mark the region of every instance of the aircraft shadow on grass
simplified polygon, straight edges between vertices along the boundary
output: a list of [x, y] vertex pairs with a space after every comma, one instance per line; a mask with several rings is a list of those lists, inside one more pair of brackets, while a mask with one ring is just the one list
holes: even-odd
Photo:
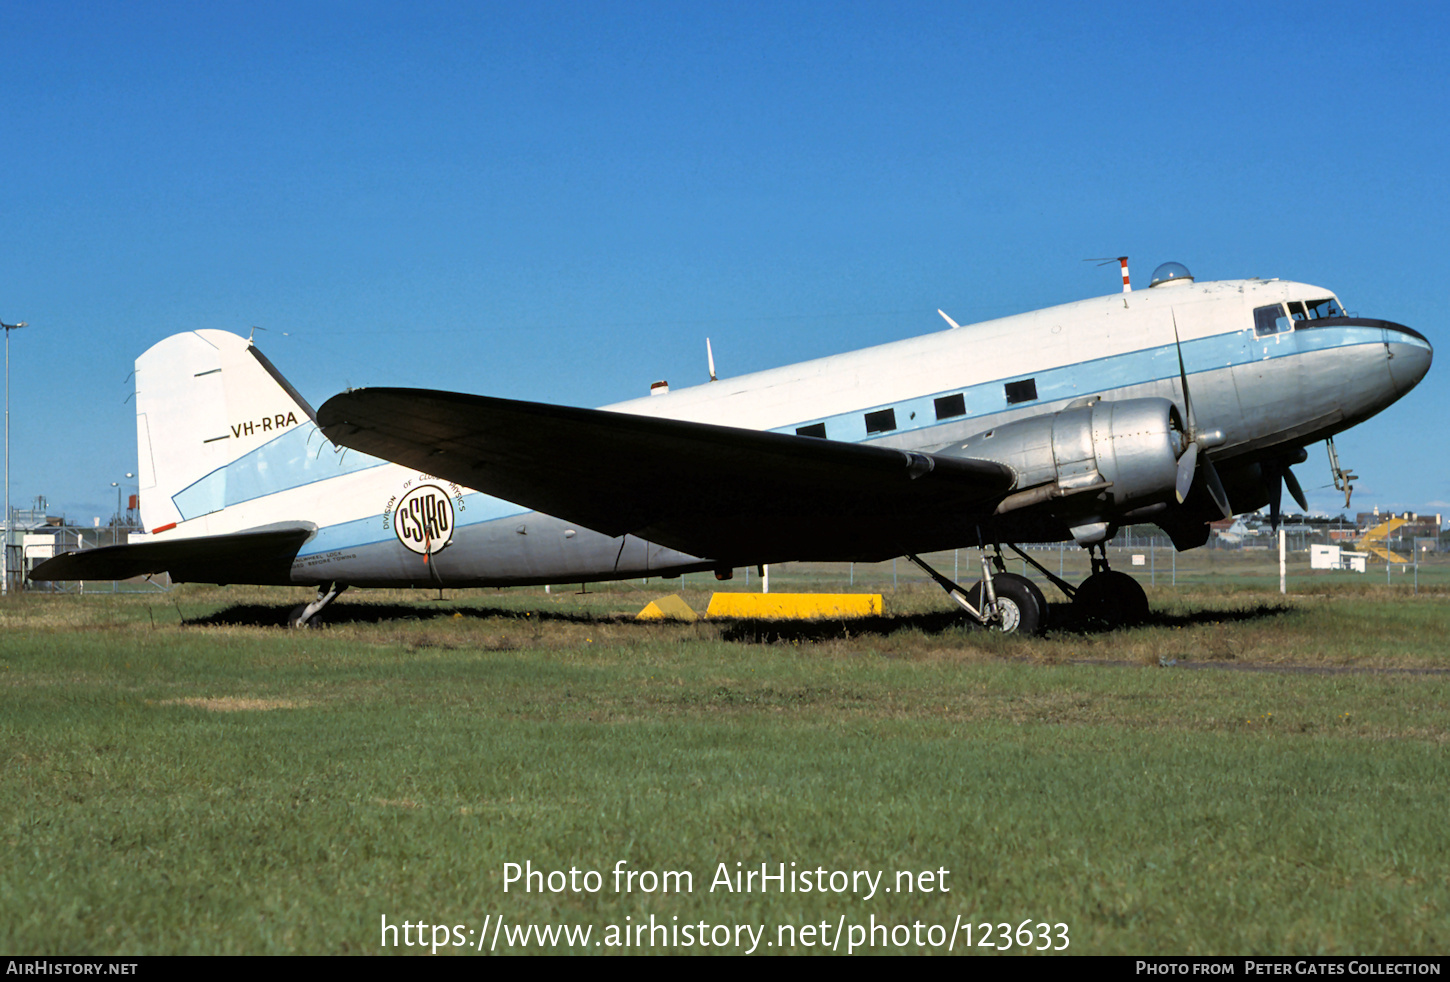
[[[971, 624], [958, 610], [843, 620], [794, 621], [755, 619], [732, 619], [718, 622], [721, 640], [740, 643], [815, 642], [870, 635], [882, 636], [913, 629], [932, 636], [954, 631]], [[336, 605], [329, 610], [326, 624], [376, 624], [399, 621], [422, 621], [453, 618], [456, 613], [466, 619], [500, 619], [540, 624], [637, 623], [626, 615], [600, 615], [582, 611], [569, 612], [496, 608], [369, 603]], [[1247, 607], [1200, 610], [1185, 614], [1151, 611], [1143, 627], [1189, 627], [1209, 624], [1250, 622], [1274, 619], [1290, 612], [1290, 606], [1263, 602]], [[236, 604], [202, 617], [181, 618], [184, 626], [239, 626], [274, 627], [288, 624], [294, 609], [286, 604]], [[1082, 615], [1069, 603], [1050, 604], [1052, 633], [1105, 634], [1115, 628]], [[656, 631], [657, 623], [638, 623], [640, 631]]]
[[[589, 624], [613, 619], [584, 612], [561, 612], [545, 610], [522, 610], [487, 607], [429, 606], [404, 604], [366, 603], [338, 605], [329, 609], [325, 624], [315, 620], [310, 627], [350, 624], [377, 624], [406, 621], [426, 621], [452, 618], [456, 613], [467, 619], [498, 618], [523, 622], [542, 623], [546, 622]], [[243, 626], [268, 627], [287, 626], [291, 621], [296, 608], [289, 605], [263, 604], [236, 604], [202, 617], [182, 617], [183, 626]]]
[[[721, 638], [728, 641], [754, 643], [821, 641], [869, 635], [884, 636], [903, 630], [914, 629], [928, 635], [938, 635], [974, 625], [957, 610], [908, 615], [865, 618], [848, 621], [834, 620], [796, 621], [742, 620], [728, 622], [721, 627]], [[1205, 624], [1247, 622], [1274, 618], [1290, 612], [1289, 606], [1261, 603], [1252, 607], [1221, 610], [1201, 610], [1186, 615], [1152, 611], [1141, 627], [1185, 627]], [[1084, 616], [1069, 603], [1050, 604], [1049, 633], [1100, 634], [1123, 629]]]

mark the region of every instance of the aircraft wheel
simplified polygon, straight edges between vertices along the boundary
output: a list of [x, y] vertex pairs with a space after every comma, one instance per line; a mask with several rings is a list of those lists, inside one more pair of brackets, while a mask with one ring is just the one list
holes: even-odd
[[311, 618], [304, 622], [301, 619], [305, 612], [308, 605], [304, 604], [293, 607], [287, 619], [288, 628], [309, 629], [314, 629], [320, 626], [320, 611]]
[[[994, 591], [998, 600], [1000, 620], [986, 625], [992, 629], [1007, 633], [1038, 635], [1046, 629], [1048, 608], [1046, 600], [1039, 588], [1028, 578], [1015, 574], [1002, 572], [993, 575]], [[968, 601], [979, 610], [982, 606], [982, 585], [979, 581], [967, 593]]]
[[1133, 577], [1119, 571], [1104, 571], [1090, 575], [1078, 588], [1074, 601], [1074, 608], [1086, 618], [1111, 628], [1136, 625], [1146, 621], [1149, 615], [1149, 604], [1144, 590]]

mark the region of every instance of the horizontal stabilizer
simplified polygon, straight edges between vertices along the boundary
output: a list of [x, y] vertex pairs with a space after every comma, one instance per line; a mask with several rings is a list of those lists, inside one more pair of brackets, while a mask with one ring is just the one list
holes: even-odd
[[296, 523], [222, 535], [164, 539], [160, 541], [118, 545], [63, 553], [39, 565], [31, 574], [32, 580], [119, 580], [147, 574], [169, 573], [173, 582], [234, 583], [291, 585], [291, 566], [300, 548], [317, 530], [311, 523]]
[[1013, 471], [1002, 464], [686, 421], [426, 390], [380, 388], [355, 390], [335, 396], [318, 409], [318, 424], [330, 440], [614, 536], [630, 534], [691, 554], [737, 565], [773, 561], [889, 558], [971, 528], [966, 519], [1013, 486]]

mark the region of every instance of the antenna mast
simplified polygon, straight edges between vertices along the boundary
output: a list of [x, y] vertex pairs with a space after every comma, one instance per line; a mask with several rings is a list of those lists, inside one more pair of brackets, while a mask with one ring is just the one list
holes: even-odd
[[1127, 255], [1114, 258], [1106, 258], [1102, 259], [1096, 258], [1088, 259], [1083, 261], [1097, 262], [1100, 265], [1106, 265], [1113, 262], [1119, 263], [1121, 270], [1123, 289], [1124, 294], [1132, 292], [1130, 281]]

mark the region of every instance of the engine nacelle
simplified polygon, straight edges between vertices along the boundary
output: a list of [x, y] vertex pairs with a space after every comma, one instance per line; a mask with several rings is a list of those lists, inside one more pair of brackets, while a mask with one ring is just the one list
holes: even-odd
[[1170, 498], [1174, 492], [1177, 462], [1185, 448], [1181, 418], [1173, 402], [1162, 397], [1116, 401], [1098, 401], [1008, 423], [972, 437], [945, 454], [990, 460], [1009, 465], [1017, 475], [1013, 493], [1001, 504], [1000, 512], [1061, 498], [1054, 512], [1108, 520], [1126, 510]]

